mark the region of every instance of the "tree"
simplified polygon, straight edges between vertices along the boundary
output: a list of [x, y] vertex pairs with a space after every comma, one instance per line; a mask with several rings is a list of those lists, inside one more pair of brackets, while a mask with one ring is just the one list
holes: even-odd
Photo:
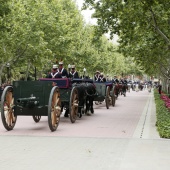
[[[110, 35], [112, 38], [115, 34], [119, 35], [120, 40], [119, 42], [120, 44], [119, 51], [125, 55], [126, 57], [129, 56], [133, 57], [140, 66], [149, 74], [154, 74], [155, 70], [161, 72], [165, 75], [168, 69], [169, 65], [169, 58], [170, 40], [168, 34], [170, 31], [169, 23], [170, 19], [169, 17], [170, 11], [169, 12], [170, 5], [168, 0], [163, 1], [159, 0], [138, 0], [134, 1], [130, 0], [123, 1], [111, 0], [100, 0], [96, 1], [92, 0], [85, 0], [84, 9], [89, 7], [96, 10], [93, 16], [98, 19], [98, 24], [97, 31], [99, 35], [110, 31]], [[160, 69], [159, 64], [163, 66], [164, 70]]]
[[[104, 35], [97, 37], [95, 33], [96, 27], [84, 23], [83, 18], [75, 3], [71, 0], [9, 0], [7, 4], [3, 3], [9, 8], [4, 8], [3, 18], [1, 24], [3, 31], [1, 29], [0, 46], [0, 84], [2, 78], [6, 76], [7, 71], [6, 66], [9, 62], [11, 72], [12, 80], [18, 79], [24, 75], [24, 79], [27, 80], [30, 73], [34, 74], [35, 68], [38, 72], [38, 77], [44, 76], [50, 70], [52, 65], [61, 59], [63, 59], [66, 67], [69, 64], [77, 64], [76, 68], [83, 74], [83, 67], [87, 69], [89, 75], [93, 75], [95, 71], [99, 69], [106, 74], [109, 73], [111, 76], [117, 69], [118, 71], [116, 63], [118, 61], [117, 57], [121, 54], [116, 53], [116, 48]], [[118, 60], [122, 63], [126, 62], [122, 54], [121, 56], [122, 61]], [[126, 69], [126, 64], [123, 65], [120, 70]], [[21, 72], [25, 74], [20, 75]]]

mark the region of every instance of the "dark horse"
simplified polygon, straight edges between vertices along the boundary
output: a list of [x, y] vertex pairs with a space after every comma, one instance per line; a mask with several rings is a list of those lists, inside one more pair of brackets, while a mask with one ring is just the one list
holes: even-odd
[[78, 91], [78, 117], [81, 118], [83, 113], [87, 114], [88, 115], [91, 113], [89, 112], [94, 113], [93, 105], [94, 97], [95, 93], [96, 95], [96, 90], [94, 84], [89, 80], [83, 81], [82, 79], [82, 82], [79, 80], [78, 79], [76, 83], [76, 80], [74, 80], [72, 86], [72, 87], [76, 87]]
[[114, 83], [115, 85], [114, 93], [116, 97], [116, 99], [117, 99], [121, 91], [122, 85], [118, 83]]
[[114, 92], [117, 99], [120, 94], [123, 95], [124, 95], [124, 98], [126, 96], [126, 92], [128, 89], [128, 88], [127, 84], [120, 83], [116, 83], [115, 85], [115, 89]]
[[125, 82], [124, 84], [123, 82], [121, 90], [121, 95], [124, 95], [125, 98], [126, 95], [126, 91], [128, 90], [128, 86]]
[[94, 113], [93, 103], [95, 94], [96, 94], [96, 89], [94, 85], [95, 84], [90, 83], [86, 83], [85, 96], [86, 94], [86, 108], [85, 113], [89, 115], [91, 111], [91, 113]]

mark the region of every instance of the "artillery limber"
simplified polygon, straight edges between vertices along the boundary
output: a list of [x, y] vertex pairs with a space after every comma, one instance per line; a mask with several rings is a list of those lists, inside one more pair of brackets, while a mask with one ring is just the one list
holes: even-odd
[[[44, 79], [39, 79], [39, 81], [50, 81], [54, 83], [55, 85], [59, 87], [60, 91], [60, 96], [62, 109], [68, 110], [70, 119], [73, 124], [76, 120], [78, 116], [81, 117], [82, 115], [83, 110], [85, 110], [85, 113], [89, 108], [89, 101], [88, 102], [88, 103], [86, 102], [89, 96], [90, 95], [92, 94], [93, 96], [93, 91], [91, 94], [91, 91], [87, 88], [91, 85], [92, 87], [93, 80], [87, 79], [72, 79], [68, 78], [56, 79], [42, 78]], [[91, 112], [93, 112], [93, 108], [90, 108], [91, 110]], [[91, 104], [90, 107], [92, 107]], [[87, 106], [86, 107], [86, 108], [83, 107]], [[91, 97], [90, 98], [91, 100]]]
[[[4, 127], [8, 130], [12, 130], [14, 127], [18, 116], [32, 116], [35, 122], [39, 122], [42, 116], [48, 116], [48, 121], [49, 127], [51, 131], [55, 131], [59, 124], [60, 116], [62, 108], [68, 109], [69, 111], [70, 119], [73, 124], [76, 121], [78, 114], [82, 112], [82, 110], [87, 110], [89, 106], [89, 102], [87, 103], [87, 99], [91, 94], [93, 97], [94, 91], [91, 93], [92, 88], [88, 89], [92, 86], [92, 80], [76, 79], [63, 78], [57, 79], [51, 79], [43, 78], [38, 81], [14, 81], [12, 86], [7, 86], [4, 90], [1, 99], [1, 116]], [[91, 112], [93, 112], [93, 108], [91, 108]], [[86, 108], [83, 107], [86, 105]], [[83, 103], [86, 102], [86, 104]]]
[[55, 131], [57, 128], [59, 124], [61, 109], [60, 92], [58, 87], [53, 85], [53, 83], [49, 81], [14, 81], [12, 86], [8, 86], [5, 88], [1, 97], [1, 116], [4, 127], [8, 130], [12, 130], [14, 128], [17, 118], [17, 116], [33, 116], [33, 118], [35, 122], [39, 122], [41, 118], [41, 116], [48, 116], [48, 124], [51, 131]]
[[97, 105], [99, 103], [105, 101], [106, 105], [106, 107], [108, 110], [110, 105], [115, 106], [115, 99], [116, 101], [115, 94], [115, 89], [114, 91], [115, 86], [114, 86], [113, 82], [94, 82], [94, 83], [96, 87], [96, 94], [94, 100]]
[[76, 120], [78, 112], [78, 102], [79, 100], [78, 91], [76, 87], [73, 88], [72, 85], [71, 79], [67, 78], [52, 79], [50, 78], [42, 78], [38, 80], [41, 81], [45, 81], [49, 82], [48, 81], [52, 82], [55, 86], [58, 86], [60, 90], [60, 98], [61, 102], [62, 110], [65, 109], [65, 110], [69, 109], [70, 119], [73, 124]]

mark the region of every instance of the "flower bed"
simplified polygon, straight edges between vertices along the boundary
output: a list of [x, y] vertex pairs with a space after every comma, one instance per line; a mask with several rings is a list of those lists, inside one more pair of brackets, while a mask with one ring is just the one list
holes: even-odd
[[160, 97], [164, 102], [166, 108], [170, 111], [170, 99], [166, 94], [162, 93]]
[[165, 138], [170, 138], [170, 98], [164, 93], [159, 94], [157, 90], [155, 88], [154, 94], [156, 107], [156, 111], [157, 121], [156, 123], [157, 129], [159, 133], [160, 137]]

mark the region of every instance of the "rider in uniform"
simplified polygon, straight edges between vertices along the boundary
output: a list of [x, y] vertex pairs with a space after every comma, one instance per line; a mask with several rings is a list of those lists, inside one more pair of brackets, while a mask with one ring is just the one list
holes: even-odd
[[62, 76], [58, 69], [58, 65], [53, 65], [53, 67], [51, 73], [48, 74], [47, 78], [62, 78]]
[[113, 81], [116, 85], [117, 83], [118, 85], [119, 81], [116, 75], [114, 75]]
[[78, 72], [75, 70], [75, 65], [72, 65], [71, 68], [71, 72], [70, 70], [69, 77], [72, 78], [79, 78]]
[[94, 76], [95, 81], [98, 81], [99, 83], [100, 79], [100, 72], [98, 71], [96, 71], [96, 74]]
[[123, 82], [124, 80], [124, 84], [126, 84], [127, 86], [128, 82], [126, 77], [125, 76]]
[[104, 77], [103, 73], [101, 73], [99, 79], [100, 82], [106, 82], [106, 78]]
[[59, 64], [59, 69], [58, 69], [61, 74], [63, 78], [68, 78], [68, 74], [67, 70], [63, 67], [63, 61], [61, 61], [57, 64]]

